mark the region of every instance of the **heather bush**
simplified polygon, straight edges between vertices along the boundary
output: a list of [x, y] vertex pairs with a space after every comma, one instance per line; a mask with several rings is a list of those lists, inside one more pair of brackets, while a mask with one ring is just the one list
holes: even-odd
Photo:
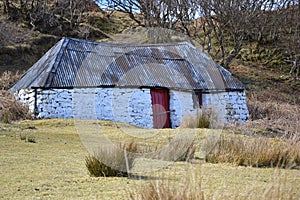
[[25, 133], [20, 133], [20, 135], [19, 135], [21, 140], [26, 140], [27, 136]]
[[36, 137], [32, 135], [28, 135], [27, 138], [27, 142], [34, 143], [38, 142], [36, 141]]

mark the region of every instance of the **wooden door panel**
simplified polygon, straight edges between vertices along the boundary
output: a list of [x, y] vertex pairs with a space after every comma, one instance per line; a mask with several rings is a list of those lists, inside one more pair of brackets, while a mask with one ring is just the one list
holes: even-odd
[[151, 89], [152, 106], [153, 116], [153, 122], [154, 128], [170, 128], [170, 123], [169, 104], [169, 94], [168, 90], [164, 89]]

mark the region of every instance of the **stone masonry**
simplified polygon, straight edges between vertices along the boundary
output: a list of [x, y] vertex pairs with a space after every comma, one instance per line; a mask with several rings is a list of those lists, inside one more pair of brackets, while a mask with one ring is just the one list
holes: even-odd
[[[37, 95], [34, 89], [23, 89], [18, 92], [17, 96], [21, 102], [29, 106], [30, 111], [36, 113], [36, 117], [41, 119], [52, 118], [98, 119], [109, 120], [131, 124], [145, 128], [153, 128], [151, 96], [149, 88], [136, 89], [128, 88], [76, 88], [74, 89], [50, 89], [44, 90], [40, 89], [36, 89]], [[217, 115], [218, 119], [224, 122], [235, 122], [244, 123], [249, 117], [249, 113], [247, 108], [245, 92], [223, 92], [203, 94], [203, 108], [212, 108]], [[179, 127], [185, 117], [194, 115], [199, 111], [194, 104], [191, 92], [186, 92], [171, 90], [169, 91], [170, 99], [169, 105], [171, 124], [173, 128]]]

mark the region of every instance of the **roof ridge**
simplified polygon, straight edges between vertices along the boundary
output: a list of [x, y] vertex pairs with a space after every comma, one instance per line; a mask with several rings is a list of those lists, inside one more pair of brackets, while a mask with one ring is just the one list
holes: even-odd
[[190, 47], [192, 47], [192, 45], [187, 41], [178, 42], [162, 43], [141, 44], [135, 43], [114, 43], [104, 42], [92, 41], [83, 39], [73, 38], [66, 38], [66, 39], [75, 41], [79, 42], [83, 42], [100, 45], [114, 46], [117, 47], [141, 47], [164, 46], [171, 46], [182, 45], [186, 45]]
[[61, 42], [61, 44], [59, 50], [56, 55], [54, 62], [54, 63], [51, 68], [51, 69], [48, 74], [47, 78], [45, 80], [45, 86], [50, 86], [54, 77], [53, 74], [55, 74], [56, 71], [58, 66], [61, 61], [61, 59], [63, 55], [64, 50], [66, 49], [70, 40], [69, 38], [63, 37], [57, 44]]

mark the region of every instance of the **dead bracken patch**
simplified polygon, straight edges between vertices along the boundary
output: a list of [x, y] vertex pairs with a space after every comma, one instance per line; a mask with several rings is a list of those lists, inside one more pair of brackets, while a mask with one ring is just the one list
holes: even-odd
[[22, 105], [22, 104], [15, 99], [14, 95], [4, 90], [0, 90], [0, 121], [4, 122], [5, 123], [10, 123], [11, 121], [23, 119], [31, 119], [31, 116], [27, 107]]

